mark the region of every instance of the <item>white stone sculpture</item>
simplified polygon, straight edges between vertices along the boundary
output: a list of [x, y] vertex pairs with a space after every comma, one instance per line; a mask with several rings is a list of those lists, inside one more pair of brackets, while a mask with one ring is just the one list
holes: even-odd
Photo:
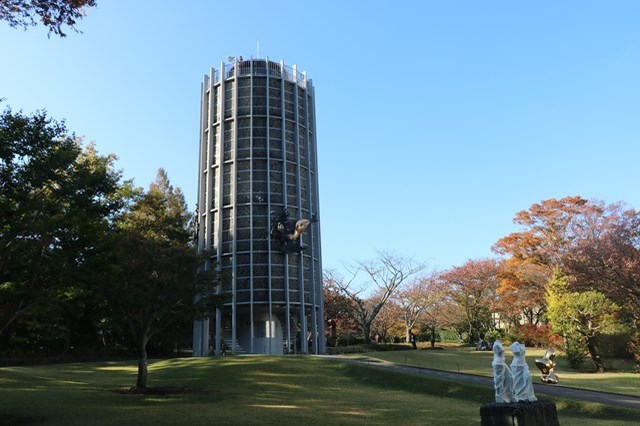
[[496, 340], [493, 345], [494, 358], [492, 363], [493, 371], [496, 403], [507, 403], [516, 402], [514, 395], [513, 388], [514, 382], [513, 375], [509, 367], [505, 361], [504, 348], [500, 341]]
[[509, 347], [514, 356], [514, 358], [510, 366], [514, 380], [514, 397], [516, 401], [538, 401], [535, 396], [531, 377], [529, 369], [525, 359], [526, 350], [525, 345], [516, 341]]

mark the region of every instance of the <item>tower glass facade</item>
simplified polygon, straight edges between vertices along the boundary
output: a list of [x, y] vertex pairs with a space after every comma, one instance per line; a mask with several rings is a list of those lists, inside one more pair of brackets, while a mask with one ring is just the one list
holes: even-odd
[[265, 59], [253, 59], [222, 64], [204, 77], [201, 93], [200, 142], [198, 200], [198, 250], [210, 259], [204, 267], [217, 270], [216, 292], [227, 296], [227, 302], [208, 319], [194, 322], [194, 356], [204, 356], [225, 351], [236, 353], [325, 353], [321, 257], [320, 224], [315, 220], [295, 239], [296, 247], [282, 248], [295, 238], [285, 233], [284, 240], [273, 237], [278, 227], [278, 217], [289, 217], [291, 224], [302, 219], [316, 218], [319, 212], [314, 95], [312, 81], [294, 67]]

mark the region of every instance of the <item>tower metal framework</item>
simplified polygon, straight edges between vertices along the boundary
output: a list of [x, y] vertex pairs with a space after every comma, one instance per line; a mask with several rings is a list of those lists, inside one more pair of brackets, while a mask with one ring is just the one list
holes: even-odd
[[214, 316], [194, 323], [194, 356], [204, 356], [226, 352], [279, 354], [286, 353], [325, 353], [320, 227], [319, 222], [312, 223], [298, 238], [296, 250], [283, 250], [281, 243], [272, 237], [272, 225], [276, 217], [288, 214], [293, 220], [317, 217], [319, 209], [314, 89], [305, 72], [268, 59], [233, 60], [228, 64], [222, 62], [219, 69], [212, 69], [204, 78], [201, 89], [200, 145], [198, 199], [198, 250], [209, 258], [204, 268], [216, 270], [216, 293], [226, 295], [229, 301], [216, 309]]

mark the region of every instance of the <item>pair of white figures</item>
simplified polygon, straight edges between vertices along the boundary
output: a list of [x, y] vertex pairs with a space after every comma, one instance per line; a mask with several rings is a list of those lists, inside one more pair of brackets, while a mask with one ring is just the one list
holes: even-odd
[[528, 366], [525, 359], [525, 346], [515, 341], [510, 347], [514, 357], [510, 367], [505, 363], [505, 349], [500, 341], [496, 340], [493, 345], [494, 358], [492, 363], [494, 379], [495, 395], [495, 399], [497, 403], [509, 403], [521, 401], [538, 401], [534, 394], [532, 381]]

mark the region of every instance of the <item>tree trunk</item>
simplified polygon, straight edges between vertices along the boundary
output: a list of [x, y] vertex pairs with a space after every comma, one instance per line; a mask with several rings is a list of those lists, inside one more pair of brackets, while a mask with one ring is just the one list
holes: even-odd
[[597, 373], [605, 373], [606, 370], [604, 364], [600, 358], [598, 346], [595, 337], [587, 337], [587, 344], [589, 353], [596, 367]]
[[143, 390], [147, 389], [147, 359], [146, 344], [147, 340], [145, 337], [140, 343], [139, 353], [138, 368], [136, 387], [137, 390]]
[[436, 330], [435, 325], [433, 325], [430, 327], [431, 337], [430, 335], [430, 340], [431, 348], [433, 348], [435, 347], [436, 337]]
[[364, 342], [365, 344], [369, 344], [371, 340], [370, 337], [371, 325], [372, 324], [368, 323], [363, 326], [364, 340]]

